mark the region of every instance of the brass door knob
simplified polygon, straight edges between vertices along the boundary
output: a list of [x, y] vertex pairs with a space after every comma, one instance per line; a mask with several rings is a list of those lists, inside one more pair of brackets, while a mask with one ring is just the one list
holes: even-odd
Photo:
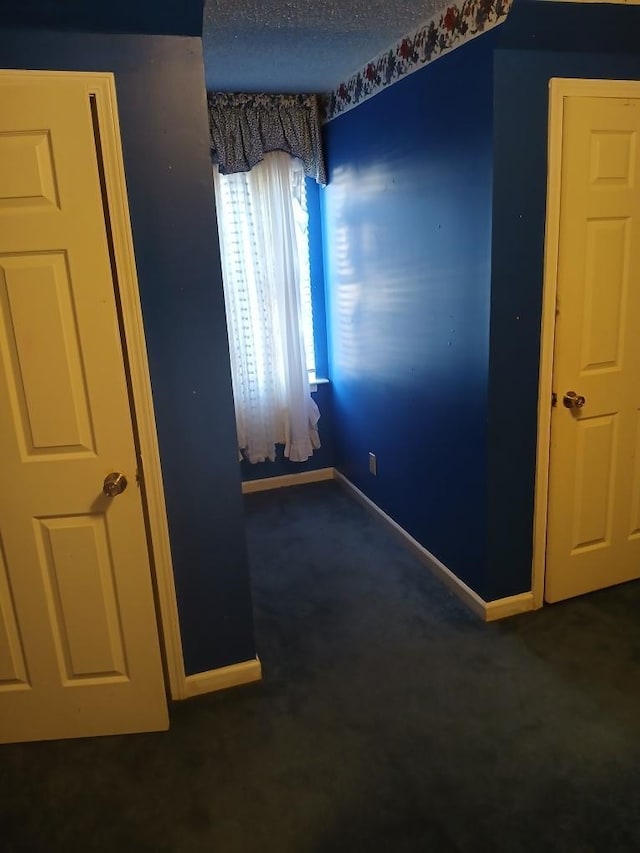
[[117, 472], [114, 472], [107, 475], [104, 480], [103, 487], [103, 493], [109, 497], [114, 497], [122, 493], [127, 488], [127, 479], [125, 475]]
[[578, 394], [574, 391], [569, 391], [565, 393], [563, 400], [563, 404], [566, 408], [573, 409], [578, 409], [582, 408], [585, 404], [586, 400], [584, 396]]

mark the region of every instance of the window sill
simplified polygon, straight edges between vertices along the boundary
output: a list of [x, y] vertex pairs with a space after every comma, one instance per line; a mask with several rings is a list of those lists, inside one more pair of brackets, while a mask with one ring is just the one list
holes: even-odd
[[313, 393], [317, 391], [319, 385], [323, 385], [330, 384], [330, 380], [327, 378], [322, 378], [318, 377], [309, 379], [310, 392]]

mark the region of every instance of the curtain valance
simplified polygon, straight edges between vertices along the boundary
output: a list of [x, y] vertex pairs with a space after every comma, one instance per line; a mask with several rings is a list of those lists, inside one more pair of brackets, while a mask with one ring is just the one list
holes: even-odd
[[305, 174], [313, 178], [320, 184], [327, 184], [322, 152], [317, 98], [312, 95], [286, 95], [209, 93], [208, 106], [212, 157], [222, 175], [248, 171], [260, 161], [267, 152], [278, 150], [284, 151], [303, 161]]

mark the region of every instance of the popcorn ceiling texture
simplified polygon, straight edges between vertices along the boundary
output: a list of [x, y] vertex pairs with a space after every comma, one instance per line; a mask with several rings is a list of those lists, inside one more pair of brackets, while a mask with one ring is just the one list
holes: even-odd
[[275, 29], [296, 27], [302, 29], [310, 27], [323, 29], [327, 32], [340, 32], [364, 26], [369, 29], [384, 27], [402, 33], [404, 26], [409, 22], [428, 18], [443, 5], [439, 0], [414, 0], [401, 2], [385, 0], [323, 0], [323, 2], [311, 3], [307, 0], [265, 0], [247, 0], [231, 3], [227, 0], [207, 0], [205, 11], [205, 16], [218, 26], [236, 26], [239, 20], [244, 20], [249, 25]]
[[317, 0], [206, 0], [204, 12], [204, 41], [207, 87], [209, 91], [297, 93], [302, 92], [326, 93], [357, 72], [370, 60], [446, 8], [448, 4], [442, 0]]

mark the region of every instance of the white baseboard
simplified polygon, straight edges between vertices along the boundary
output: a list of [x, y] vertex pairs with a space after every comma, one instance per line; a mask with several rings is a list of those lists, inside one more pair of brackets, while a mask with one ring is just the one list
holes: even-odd
[[274, 489], [293, 486], [334, 479], [334, 468], [330, 467], [310, 471], [252, 480], [242, 482], [242, 493], [245, 494]]
[[466, 606], [485, 621], [492, 621], [534, 609], [533, 593], [529, 592], [488, 602], [484, 600], [441, 562], [343, 475], [335, 470], [335, 479], [357, 500], [386, 524], [389, 529], [400, 538], [405, 545], [431, 570], [434, 575], [459, 597]]
[[199, 673], [185, 677], [181, 698], [184, 699], [261, 680], [262, 676], [261, 664], [258, 658], [255, 659]]
[[534, 602], [534, 596], [532, 591], [490, 601], [485, 603], [485, 615], [484, 617], [486, 621], [493, 621], [526, 612], [536, 609]]

